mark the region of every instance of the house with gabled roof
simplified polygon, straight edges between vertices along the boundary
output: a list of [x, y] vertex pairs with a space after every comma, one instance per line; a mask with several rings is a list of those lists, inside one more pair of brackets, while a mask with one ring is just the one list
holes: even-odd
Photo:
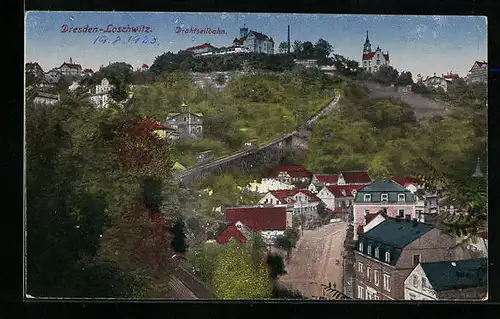
[[191, 112], [187, 105], [183, 103], [180, 108], [180, 112], [176, 113], [169, 113], [165, 125], [174, 129], [177, 130], [177, 134], [179, 138], [183, 140], [188, 139], [195, 139], [203, 137], [203, 125], [204, 117], [202, 113], [197, 113]]
[[271, 168], [268, 175], [269, 178], [277, 180], [283, 183], [289, 184], [302, 183], [310, 183], [311, 177], [312, 179], [312, 174], [305, 169], [305, 167], [298, 165], [279, 165]]
[[404, 300], [404, 282], [413, 269], [420, 263], [442, 261], [451, 261], [465, 258], [457, 248], [456, 241], [452, 236], [429, 224], [419, 222], [415, 220], [386, 217], [385, 219], [367, 231], [359, 234], [355, 252], [355, 298], [366, 300]]
[[70, 58], [69, 62], [65, 62], [58, 68], [56, 69], [64, 75], [73, 75], [73, 76], [82, 74], [82, 68], [80, 64], [73, 63], [72, 58]]
[[364, 171], [343, 171], [339, 173], [338, 178], [337, 184], [340, 185], [364, 185], [368, 184], [372, 182], [372, 180], [369, 175], [368, 172]]
[[317, 212], [318, 210], [318, 206], [321, 201], [315, 194], [306, 189], [295, 189], [291, 190], [281, 190], [268, 192], [264, 197], [260, 199], [259, 204], [263, 205], [284, 206], [291, 210], [294, 216], [303, 216], [306, 222], [312, 221], [318, 218]]
[[233, 223], [229, 223], [225, 229], [216, 237], [216, 242], [220, 244], [227, 244], [230, 240], [234, 239], [240, 243], [247, 243], [252, 240], [253, 236], [259, 233], [246, 226], [242, 222], [238, 222]]
[[189, 51], [196, 55], [199, 54], [210, 52], [217, 50], [217, 48], [213, 46], [209, 43], [205, 43], [203, 44], [187, 48], [186, 51]]
[[423, 262], [419, 264], [413, 269], [404, 282], [405, 294], [405, 300], [473, 300], [484, 299], [487, 294], [487, 258], [475, 258], [477, 259], [455, 260], [449, 261]]
[[338, 174], [314, 174], [312, 177], [311, 183], [308, 187], [308, 189], [312, 192], [317, 194], [324, 186], [331, 185], [336, 185], [338, 181]]
[[417, 195], [417, 191], [423, 191], [424, 187], [421, 184], [418, 179], [412, 177], [394, 178], [393, 176], [392, 180], [404, 187], [410, 191], [416, 196], [416, 202], [415, 206], [416, 214], [416, 218], [423, 222], [425, 221], [425, 202], [423, 194], [421, 195]]
[[332, 210], [341, 209], [346, 209], [352, 206], [354, 198], [358, 190], [366, 186], [367, 184], [361, 185], [330, 185], [323, 187], [317, 195], [323, 202], [327, 208]]
[[467, 83], [476, 83], [474, 82], [487, 83], [488, 81], [488, 63], [484, 61], [480, 62], [481, 61], [475, 61], [468, 73], [465, 79]]
[[[412, 219], [416, 218], [416, 196], [409, 190], [394, 181], [381, 179], [374, 182], [358, 190], [353, 202], [354, 220], [354, 228], [358, 230], [358, 226], [365, 226], [365, 215], [370, 214], [377, 213], [382, 210], [386, 209], [388, 217], [401, 218], [407, 218]], [[354, 234], [354, 240], [357, 240], [357, 231]]]
[[233, 40], [233, 46], [240, 47], [244, 47], [251, 51], [251, 52], [258, 53], [274, 54], [274, 40], [270, 37], [262, 33], [250, 30], [245, 26], [242, 28], [240, 28], [240, 37]]
[[272, 244], [274, 239], [278, 236], [284, 235], [285, 230], [292, 227], [292, 212], [283, 206], [274, 207], [256, 206], [247, 206], [243, 207], [234, 207], [226, 208], [225, 217], [227, 222], [232, 223], [240, 223], [255, 232], [259, 232], [266, 243]]

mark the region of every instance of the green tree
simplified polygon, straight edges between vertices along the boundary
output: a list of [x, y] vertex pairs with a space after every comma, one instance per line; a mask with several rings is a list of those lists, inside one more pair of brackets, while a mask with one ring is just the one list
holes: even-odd
[[278, 47], [278, 51], [281, 53], [287, 53], [288, 51], [288, 43], [286, 42], [281, 42]]
[[315, 55], [318, 57], [328, 57], [333, 52], [333, 48], [331, 44], [327, 41], [321, 38], [314, 44]]
[[252, 259], [251, 252], [249, 248], [232, 240], [228, 243], [226, 248], [216, 257], [213, 276], [213, 285], [216, 296], [223, 299], [252, 299], [267, 298], [271, 297], [272, 287], [267, 266], [266, 264], [262, 263], [256, 267]]
[[295, 40], [292, 45], [293, 51], [296, 55], [300, 55], [302, 51], [302, 42], [297, 40]]
[[182, 219], [178, 219], [175, 223], [172, 229], [172, 234], [173, 236], [171, 244], [175, 252], [180, 253], [185, 253], [188, 247], [187, 243], [186, 242], [186, 236], [184, 232], [185, 228], [185, 225], [183, 220]]
[[277, 280], [280, 275], [287, 274], [286, 270], [285, 269], [285, 264], [282, 257], [279, 255], [269, 254], [267, 257], [267, 265], [269, 266], [270, 272], [270, 278], [273, 280]]
[[411, 72], [407, 71], [405, 72], [401, 72], [399, 76], [396, 81], [396, 84], [399, 86], [413, 85], [414, 83], [413, 81]]

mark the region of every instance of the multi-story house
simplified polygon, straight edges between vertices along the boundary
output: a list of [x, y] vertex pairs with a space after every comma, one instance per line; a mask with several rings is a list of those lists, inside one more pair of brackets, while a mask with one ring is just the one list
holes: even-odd
[[441, 89], [445, 92], [447, 92], [448, 88], [448, 86], [451, 82], [452, 81], [443, 77], [436, 76], [436, 73], [433, 74], [435, 75], [431, 77], [427, 77], [423, 82], [424, 85], [428, 88], [437, 89], [435, 90]]
[[285, 230], [292, 227], [292, 212], [283, 206], [278, 207], [248, 206], [246, 207], [239, 207], [227, 208], [225, 214], [226, 221], [230, 223], [239, 223], [247, 227], [256, 232], [259, 232], [266, 243], [271, 245], [276, 237], [284, 235]]
[[343, 171], [339, 173], [338, 178], [337, 185], [364, 185], [368, 184], [372, 182], [372, 180], [369, 175], [366, 171]]
[[26, 73], [30, 74], [34, 77], [36, 78], [43, 79], [44, 75], [44, 72], [40, 65], [38, 63], [34, 62], [35, 63], [26, 63], [25, 70]]
[[318, 218], [317, 212], [318, 206], [321, 201], [317, 196], [306, 189], [297, 189], [295, 190], [287, 190], [271, 191], [261, 198], [258, 204], [265, 205], [284, 206], [291, 210], [294, 216], [302, 216], [307, 224]]
[[177, 130], [179, 138], [183, 140], [188, 139], [194, 139], [203, 137], [203, 120], [204, 118], [202, 113], [192, 113], [184, 102], [181, 106], [181, 113], [170, 113], [166, 121], [166, 125], [173, 128]]
[[484, 299], [487, 294], [487, 258], [477, 258], [474, 259], [428, 262], [422, 262], [413, 269], [404, 282], [404, 300], [459, 300]]
[[329, 175], [325, 174], [314, 174], [311, 181], [310, 185], [308, 187], [309, 190], [314, 193], [318, 193], [324, 186], [332, 185], [336, 185], [338, 181], [338, 174], [333, 174]]
[[231, 54], [244, 53], [248, 53], [252, 52], [251, 50], [246, 47], [238, 46], [229, 46], [231, 47], [226, 47], [215, 49], [211, 51], [200, 53], [199, 56], [222, 55]]
[[59, 94], [55, 95], [56, 94], [51, 94], [44, 92], [36, 92], [36, 93], [33, 99], [33, 103], [37, 104], [52, 105], [58, 104], [60, 102], [60, 98]]
[[323, 202], [327, 208], [333, 210], [346, 209], [351, 206], [358, 190], [366, 186], [367, 184], [362, 185], [330, 185], [323, 187], [317, 195]]
[[239, 47], [245, 47], [251, 51], [251, 52], [258, 53], [274, 54], [274, 40], [270, 37], [262, 33], [250, 30], [245, 26], [242, 28], [240, 28], [240, 37], [233, 40], [233, 45]]
[[113, 100], [110, 95], [110, 91], [115, 87], [105, 78], [103, 78], [100, 84], [96, 85], [88, 91], [89, 95], [90, 102], [96, 106], [100, 108], [104, 108], [108, 107]]
[[86, 77], [90, 77], [94, 75], [94, 73], [92, 69], [87, 68], [83, 70], [82, 75], [82, 76]]
[[402, 178], [392, 178], [392, 180], [409, 190], [413, 194], [415, 195], [416, 199], [415, 209], [416, 213], [416, 217], [420, 222], [425, 222], [425, 203], [424, 196], [416, 193], [417, 191], [422, 192], [424, 188], [417, 179], [409, 177]]
[[381, 49], [377, 45], [377, 49], [374, 51], [371, 50], [371, 46], [368, 35], [368, 30], [366, 33], [366, 39], [363, 48], [363, 52], [361, 66], [364, 70], [370, 73], [378, 71], [381, 66], [389, 66], [390, 62], [389, 56], [389, 52], [383, 53]]
[[70, 58], [69, 62], [65, 62], [58, 68], [56, 69], [64, 75], [74, 75], [72, 76], [81, 75], [82, 73], [82, 68], [80, 64], [77, 64], [73, 63], [72, 58]]
[[475, 61], [473, 65], [469, 71], [465, 79], [467, 83], [476, 83], [474, 82], [487, 83], [488, 81], [488, 63], [484, 61], [483, 62], [477, 61]]
[[418, 264], [426, 262], [445, 261], [450, 261], [458, 259], [465, 259], [463, 254], [458, 251], [455, 239], [450, 235], [445, 233], [429, 224], [421, 223], [416, 220], [391, 218], [386, 216], [384, 220], [359, 235], [355, 255], [355, 298], [369, 300], [404, 300], [404, 281]]
[[276, 166], [271, 168], [268, 178], [273, 179], [280, 181], [281, 183], [292, 184], [300, 183], [303, 184], [309, 184], [313, 175], [302, 166], [296, 165], [290, 165], [288, 166]]
[[[354, 229], [358, 229], [358, 226], [365, 226], [365, 215], [369, 214], [373, 214], [385, 209], [389, 217], [414, 219], [416, 215], [415, 207], [416, 203], [416, 197], [410, 191], [399, 184], [391, 180], [386, 180], [380, 179], [358, 190], [354, 199], [353, 205], [354, 217]], [[354, 240], [357, 240], [357, 231], [354, 234]]]
[[447, 80], [450, 81], [452, 81], [460, 78], [460, 76], [459, 75], [455, 73], [455, 74], [451, 71], [446, 74], [442, 74], [442, 77]]
[[259, 194], [266, 194], [271, 191], [284, 190], [291, 190], [295, 189], [295, 186], [290, 184], [283, 183], [277, 180], [265, 178], [263, 178], [259, 184], [256, 180], [245, 187], [245, 191], [250, 193]]

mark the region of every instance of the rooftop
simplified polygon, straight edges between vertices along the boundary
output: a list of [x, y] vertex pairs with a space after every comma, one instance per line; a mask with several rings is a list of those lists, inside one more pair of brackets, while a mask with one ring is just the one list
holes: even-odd
[[430, 262], [422, 263], [420, 264], [425, 274], [435, 291], [443, 291], [476, 287], [486, 286], [487, 282], [487, 258], [479, 258], [477, 259], [460, 260], [452, 261]]
[[434, 228], [432, 225], [411, 220], [412, 221], [388, 218], [361, 236], [364, 238], [370, 240], [396, 248], [403, 248], [417, 239]]
[[255, 231], [266, 230], [286, 230], [286, 207], [265, 207], [257, 206], [255, 207], [235, 207], [226, 209], [226, 221], [231, 222], [237, 222], [239, 221], [246, 226]]

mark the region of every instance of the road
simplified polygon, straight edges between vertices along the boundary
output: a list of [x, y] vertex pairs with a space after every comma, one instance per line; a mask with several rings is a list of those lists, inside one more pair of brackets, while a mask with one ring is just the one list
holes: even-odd
[[[279, 280], [282, 284], [296, 290], [300, 291], [305, 297], [312, 298], [323, 295], [323, 290], [320, 284], [336, 283], [336, 289], [342, 291], [342, 253], [344, 240], [346, 235], [347, 224], [344, 222], [330, 224], [314, 230], [305, 230], [296, 247], [293, 252], [290, 260], [286, 267], [287, 275], [282, 276]], [[336, 265], [335, 261], [338, 257], [339, 265]]]

